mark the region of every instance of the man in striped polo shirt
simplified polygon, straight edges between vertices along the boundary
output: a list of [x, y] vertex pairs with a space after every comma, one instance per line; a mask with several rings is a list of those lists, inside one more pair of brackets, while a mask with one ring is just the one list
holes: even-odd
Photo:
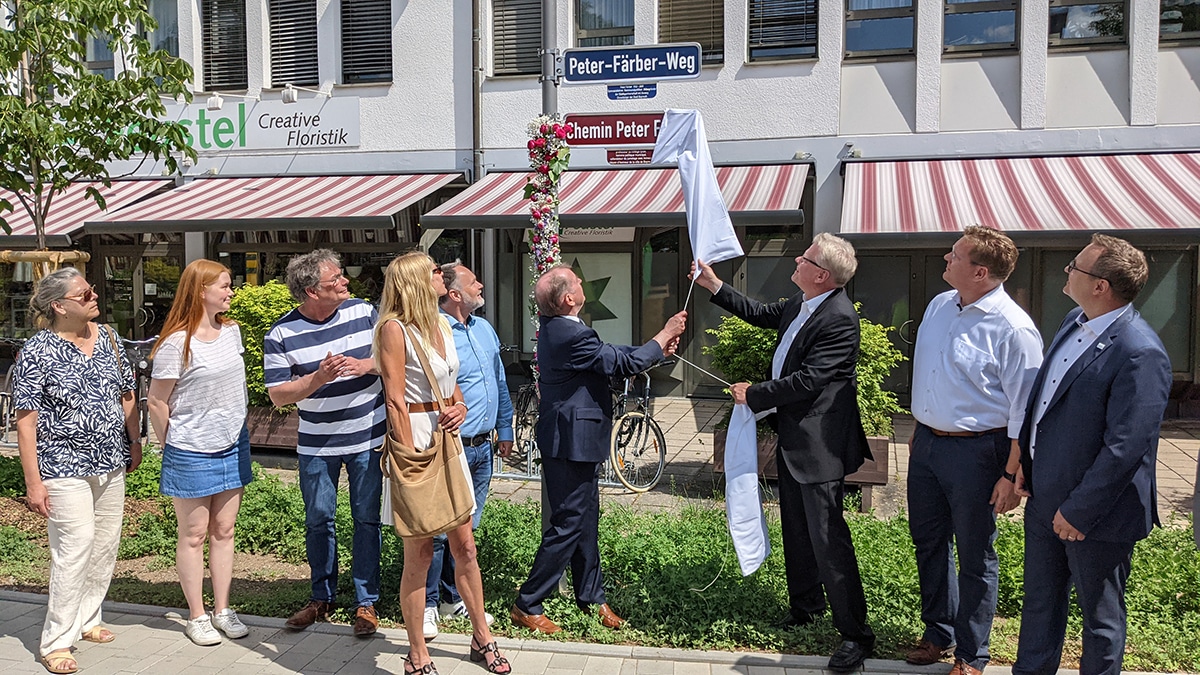
[[346, 468], [354, 527], [351, 570], [356, 596], [357, 612], [353, 631], [358, 638], [374, 634], [379, 624], [374, 606], [379, 597], [381, 532], [380, 521], [382, 482], [380, 459], [386, 424], [382, 387], [372, 356], [372, 338], [378, 312], [367, 302], [351, 298], [338, 254], [321, 248], [292, 260], [287, 267], [286, 284], [300, 306], [283, 316], [266, 335], [264, 343], [264, 381], [275, 406], [298, 405], [300, 418], [298, 442], [299, 480], [306, 511], [306, 551], [311, 570], [312, 595], [308, 603], [286, 622], [289, 629], [301, 630], [326, 617], [336, 597], [338, 564], [335, 531], [337, 488], [343, 464]]

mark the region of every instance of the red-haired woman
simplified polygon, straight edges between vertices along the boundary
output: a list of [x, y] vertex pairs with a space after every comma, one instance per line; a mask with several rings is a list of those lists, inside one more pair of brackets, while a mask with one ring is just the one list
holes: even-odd
[[[222, 315], [229, 308], [232, 295], [230, 270], [218, 263], [202, 259], [189, 264], [182, 273], [174, 301], [154, 351], [152, 379], [148, 395], [148, 409], [152, 425], [164, 448], [160, 490], [172, 498], [178, 521], [177, 570], [190, 613], [184, 633], [197, 645], [216, 645], [222, 640], [218, 629], [231, 639], [246, 636], [248, 630], [229, 606], [234, 546], [234, 528], [244, 486], [251, 481], [248, 432], [245, 426], [247, 402], [242, 340], [238, 324]], [[204, 543], [209, 543], [209, 563], [214, 599], [214, 614], [208, 615], [203, 601]]]

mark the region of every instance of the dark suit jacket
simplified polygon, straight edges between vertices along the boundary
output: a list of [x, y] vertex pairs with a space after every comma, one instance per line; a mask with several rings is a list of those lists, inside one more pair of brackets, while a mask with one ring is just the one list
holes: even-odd
[[1057, 511], [1090, 540], [1129, 542], [1145, 538], [1158, 521], [1155, 470], [1160, 427], [1172, 380], [1169, 359], [1155, 331], [1131, 308], [1122, 315], [1084, 353], [1065, 374], [1037, 428], [1035, 457], [1030, 454], [1029, 444], [1036, 406], [1042, 391], [1048, 365], [1082, 310], [1078, 308], [1068, 313], [1048, 351], [1045, 363], [1035, 379], [1019, 439], [1026, 484], [1032, 495], [1026, 507], [1026, 518], [1050, 522]]
[[540, 401], [537, 428], [537, 444], [543, 456], [582, 462], [604, 462], [609, 456], [613, 399], [609, 383], [613, 376], [626, 377], [643, 371], [664, 357], [660, 344], [652, 340], [641, 347], [607, 345], [602, 342], [594, 330], [580, 322], [562, 316], [551, 317], [539, 316], [540, 328], [537, 347]]
[[[858, 469], [871, 454], [863, 429], [857, 399], [856, 365], [859, 353], [860, 331], [858, 314], [842, 288], [835, 290], [808, 319], [793, 343], [785, 359], [780, 379], [754, 384], [747, 390], [747, 402], [753, 411], [778, 408], [773, 425], [779, 435], [780, 455], [791, 474], [801, 484], [821, 483], [840, 479]], [[787, 301], [765, 305], [740, 294], [728, 284], [724, 284], [712, 298], [713, 302], [753, 325], [778, 330], [780, 337], [800, 312], [803, 296], [799, 292]]]

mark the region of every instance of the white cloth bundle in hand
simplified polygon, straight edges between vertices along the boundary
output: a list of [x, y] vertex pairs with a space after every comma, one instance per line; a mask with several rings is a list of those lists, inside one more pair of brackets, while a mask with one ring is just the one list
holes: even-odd
[[756, 425], [754, 413], [744, 404], [736, 404], [733, 409], [727, 435], [725, 459], [726, 502], [727, 522], [742, 573], [745, 577], [755, 572], [771, 552], [765, 513], [762, 508], [761, 494], [758, 475]]

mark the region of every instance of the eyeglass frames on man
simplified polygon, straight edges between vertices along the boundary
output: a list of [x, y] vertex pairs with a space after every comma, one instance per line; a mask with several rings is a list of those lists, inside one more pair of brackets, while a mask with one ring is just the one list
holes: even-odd
[[816, 267], [824, 271], [828, 271], [829, 270], [811, 259], [804, 255], [800, 255], [799, 258], [807, 263]]
[[1073, 259], [1066, 265], [1066, 270], [1069, 275], [1072, 271], [1077, 271], [1094, 278], [1109, 281], [1106, 277], [1094, 273], [1083, 269], [1078, 266], [1075, 259]]

